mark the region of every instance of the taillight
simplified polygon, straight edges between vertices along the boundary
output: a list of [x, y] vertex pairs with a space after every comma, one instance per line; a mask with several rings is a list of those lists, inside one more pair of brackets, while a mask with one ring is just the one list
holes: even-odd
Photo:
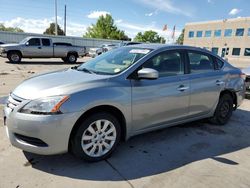
[[242, 73], [241, 72], [240, 77], [244, 80], [246, 80], [246, 74]]

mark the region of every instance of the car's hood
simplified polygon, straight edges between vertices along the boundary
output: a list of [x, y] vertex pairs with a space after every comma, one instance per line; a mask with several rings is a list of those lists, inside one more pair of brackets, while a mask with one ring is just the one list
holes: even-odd
[[95, 86], [99, 85], [95, 82], [101, 82], [101, 81], [105, 82], [110, 76], [104, 75], [91, 74], [71, 69], [66, 69], [64, 70], [56, 71], [32, 77], [26, 80], [17, 87], [13, 92], [13, 94], [21, 98], [26, 99], [35, 99], [50, 96], [69, 94]]
[[19, 46], [21, 44], [1, 44], [1, 47], [8, 47]]
[[241, 71], [248, 76], [250, 76], [250, 67], [246, 68]]

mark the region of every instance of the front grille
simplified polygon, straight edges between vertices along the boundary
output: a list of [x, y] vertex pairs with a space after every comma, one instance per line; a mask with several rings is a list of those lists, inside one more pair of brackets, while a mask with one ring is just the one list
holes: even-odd
[[8, 98], [7, 105], [7, 107], [11, 108], [12, 109], [13, 109], [19, 105], [23, 100], [22, 98], [18, 97], [13, 94], [10, 94]]
[[47, 144], [41, 140], [37, 138], [31, 137], [26, 136], [15, 133], [16, 134], [14, 134], [17, 139], [19, 140], [35, 146], [42, 147], [48, 147], [48, 144]]

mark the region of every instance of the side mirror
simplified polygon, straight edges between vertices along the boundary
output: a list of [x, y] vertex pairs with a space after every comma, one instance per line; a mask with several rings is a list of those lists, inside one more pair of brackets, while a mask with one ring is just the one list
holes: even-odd
[[29, 42], [26, 42], [25, 45], [28, 46], [29, 46]]
[[138, 78], [141, 79], [145, 79], [152, 80], [157, 79], [159, 78], [159, 74], [158, 71], [155, 70], [150, 68], [144, 68], [142, 69], [137, 72], [138, 74]]

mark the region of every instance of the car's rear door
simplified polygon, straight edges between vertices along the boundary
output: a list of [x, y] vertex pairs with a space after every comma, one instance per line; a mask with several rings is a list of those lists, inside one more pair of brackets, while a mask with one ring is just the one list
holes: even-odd
[[185, 72], [185, 63], [184, 57], [181, 51], [165, 51], [156, 55], [145, 62], [140, 68], [151, 68], [157, 70], [159, 73], [159, 78], [155, 80], [147, 80], [143, 79], [139, 80], [131, 80], [132, 86], [132, 101], [133, 127], [134, 131], [142, 131], [148, 128], [152, 128], [157, 127], [166, 123], [175, 121], [182, 120], [188, 115], [189, 93], [189, 83], [188, 76]]
[[40, 51], [41, 56], [44, 57], [53, 57], [53, 47], [51, 43], [51, 40], [46, 38], [42, 38], [41, 40], [42, 44]]
[[221, 89], [222, 90], [224, 83], [222, 71], [218, 70], [215, 65], [214, 58], [209, 54], [203, 52], [197, 51], [193, 51], [189, 50], [186, 55], [189, 62], [190, 77], [189, 75], [190, 83], [190, 99], [189, 112], [191, 116], [204, 115], [210, 112], [217, 104], [219, 97]]

